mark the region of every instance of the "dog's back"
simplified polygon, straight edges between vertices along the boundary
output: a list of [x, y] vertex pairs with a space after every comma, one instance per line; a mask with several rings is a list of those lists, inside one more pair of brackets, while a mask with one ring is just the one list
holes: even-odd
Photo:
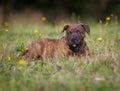
[[65, 38], [64, 37], [60, 39], [49, 39], [47, 38], [38, 40], [38, 41], [33, 42], [28, 46], [28, 50], [22, 52], [22, 55], [24, 55], [28, 57], [29, 58], [36, 58], [47, 59], [61, 57], [67, 56], [66, 55], [71, 53], [71, 52], [65, 42]]

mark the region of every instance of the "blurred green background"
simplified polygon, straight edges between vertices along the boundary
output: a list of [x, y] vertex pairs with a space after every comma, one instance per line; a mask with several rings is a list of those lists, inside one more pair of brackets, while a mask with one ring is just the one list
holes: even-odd
[[[20, 17], [20, 15], [19, 13], [26, 10], [27, 11], [32, 12], [30, 13], [31, 17], [36, 12], [39, 14], [41, 14], [47, 17], [48, 21], [53, 22], [56, 20], [66, 19], [64, 18], [68, 17], [71, 17], [71, 15], [76, 15], [81, 18], [86, 18], [86, 17], [98, 20], [100, 19], [104, 20], [105, 17], [111, 14], [114, 14], [118, 16], [120, 15], [120, 0], [0, 0], [0, 12], [1, 20], [3, 21], [7, 21], [11, 19], [10, 16], [15, 16], [15, 15], [17, 12]], [[14, 15], [11, 15], [12, 14]], [[29, 17], [29, 14], [28, 15]]]

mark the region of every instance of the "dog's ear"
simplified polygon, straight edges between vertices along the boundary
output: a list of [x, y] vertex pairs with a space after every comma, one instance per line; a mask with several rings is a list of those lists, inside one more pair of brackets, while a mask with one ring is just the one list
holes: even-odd
[[62, 31], [62, 32], [66, 31], [69, 27], [69, 25], [65, 25]]
[[90, 27], [86, 24], [81, 24], [81, 25], [88, 34], [90, 35]]

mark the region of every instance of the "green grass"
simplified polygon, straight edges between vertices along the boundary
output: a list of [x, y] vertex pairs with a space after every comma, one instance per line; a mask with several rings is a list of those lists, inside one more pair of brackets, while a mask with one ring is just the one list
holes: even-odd
[[[1, 27], [0, 32], [0, 91], [119, 91], [120, 89], [120, 27], [119, 23], [118, 25], [113, 24], [106, 26], [103, 25], [105, 24], [94, 23], [90, 24], [91, 32], [90, 36], [86, 35], [86, 40], [90, 49], [91, 55], [91, 57], [86, 58], [82, 58], [78, 60], [75, 59], [71, 57], [69, 58], [64, 58], [54, 59], [50, 61], [44, 60], [33, 60], [23, 59], [26, 61], [24, 65], [19, 64], [19, 60], [23, 58], [18, 57], [19, 51], [21, 51], [22, 47], [26, 47], [30, 42], [36, 40], [40, 38], [48, 37], [53, 38], [57, 38], [62, 37], [64, 34], [59, 33], [62, 31], [63, 24], [54, 26], [50, 24], [46, 23], [48, 24], [36, 25], [32, 24], [20, 25], [10, 25], [8, 29], [10, 30], [7, 32], [4, 31], [4, 28]], [[103, 40], [98, 42], [97, 38], [102, 36]], [[33, 33], [36, 28], [39, 32], [39, 33]], [[11, 60], [8, 60], [7, 56], [10, 56]], [[111, 43], [114, 46], [110, 46]], [[43, 35], [39, 36], [40, 33]]]

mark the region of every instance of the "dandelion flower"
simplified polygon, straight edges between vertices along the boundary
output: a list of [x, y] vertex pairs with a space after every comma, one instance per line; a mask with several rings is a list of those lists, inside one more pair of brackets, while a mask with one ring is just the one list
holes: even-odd
[[41, 19], [43, 22], [46, 21], [46, 17], [42, 17]]
[[9, 57], [8, 55], [7, 60], [10, 61], [11, 59], [10, 55]]
[[102, 41], [104, 39], [102, 37], [98, 37], [97, 39], [98, 41]]
[[6, 29], [3, 31], [7, 32], [10, 30]]
[[109, 21], [110, 21], [110, 17], [106, 17], [106, 20]]
[[40, 32], [39, 34], [40, 38], [42, 35]]
[[35, 28], [34, 33], [37, 33], [40, 32], [36, 29]]
[[108, 45], [111, 47], [114, 45], [111, 43]]
[[21, 59], [20, 58], [19, 63], [20, 65], [24, 65], [25, 64], [25, 60]]
[[23, 49], [27, 51], [28, 51], [28, 48]]
[[4, 26], [7, 26], [5, 27], [9, 26], [9, 23], [8, 22], [4, 22]]

